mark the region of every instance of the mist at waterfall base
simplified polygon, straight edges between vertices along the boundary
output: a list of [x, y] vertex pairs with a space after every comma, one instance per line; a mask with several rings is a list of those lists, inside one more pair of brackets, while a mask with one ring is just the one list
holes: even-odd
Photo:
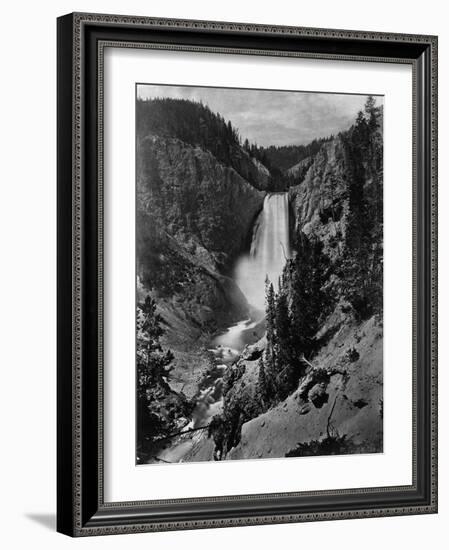
[[235, 268], [234, 279], [244, 294], [252, 310], [248, 319], [244, 319], [227, 328], [224, 332], [216, 336], [211, 343], [213, 347], [209, 348], [217, 360], [215, 367], [210, 370], [200, 387], [191, 421], [184, 429], [185, 433], [180, 435], [168, 445], [157, 450], [157, 460], [170, 463], [183, 462], [188, 454], [194, 447], [199, 448], [207, 443], [207, 433], [200, 428], [208, 426], [213, 416], [221, 413], [223, 406], [223, 374], [228, 366], [232, 364], [247, 344], [252, 344], [261, 338], [265, 330], [264, 320], [265, 308], [265, 281], [267, 276], [277, 290], [278, 281], [286, 261], [290, 257], [289, 234], [289, 209], [287, 193], [272, 193], [265, 197], [263, 208], [257, 219], [253, 229], [250, 252], [239, 260]]
[[250, 318], [242, 320], [231, 326], [223, 333], [214, 339], [215, 353], [225, 362], [235, 358], [246, 344], [252, 344], [261, 337], [261, 323], [263, 323], [265, 311], [265, 283], [267, 276], [277, 291], [279, 279], [286, 261], [290, 256], [289, 231], [289, 206], [287, 193], [272, 193], [265, 197], [263, 208], [258, 217], [253, 228], [250, 252], [239, 259], [234, 270], [234, 279], [246, 298], [252, 310]]
[[278, 281], [286, 261], [290, 256], [289, 233], [289, 206], [287, 193], [272, 193], [265, 197], [263, 208], [256, 221], [253, 231], [250, 253], [240, 258], [235, 268], [234, 278], [245, 296], [249, 304], [258, 310], [265, 311], [265, 281], [267, 277], [276, 289], [278, 288]]

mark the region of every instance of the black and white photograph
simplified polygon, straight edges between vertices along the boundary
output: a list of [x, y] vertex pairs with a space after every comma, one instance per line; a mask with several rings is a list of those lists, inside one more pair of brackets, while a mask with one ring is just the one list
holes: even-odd
[[252, 2], [119, 1], [79, 3], [62, 0], [56, 3], [9, 2], [4, 16], [1, 101], [4, 142], [1, 228], [2, 396], [2, 548], [72, 550], [78, 537], [83, 550], [160, 549], [271, 550], [280, 546], [318, 550], [389, 550], [397, 538], [402, 550], [444, 549], [449, 517], [449, 440], [444, 423], [448, 415], [449, 315], [449, 246], [438, 246], [438, 234], [449, 235], [449, 184], [449, 166], [437, 152], [449, 150], [448, 114], [449, 46], [446, 4], [438, 0], [406, 4], [380, 0], [365, 9], [355, 0], [296, 3], [287, 0]]
[[370, 95], [137, 84], [136, 93], [136, 464], [149, 464], [372, 453], [383, 451], [383, 97]]

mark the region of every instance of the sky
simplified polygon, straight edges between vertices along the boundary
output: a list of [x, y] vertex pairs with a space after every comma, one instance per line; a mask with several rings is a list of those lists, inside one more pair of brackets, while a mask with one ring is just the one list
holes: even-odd
[[[262, 146], [277, 145], [298, 145], [310, 143], [314, 138], [327, 137], [349, 128], [366, 101], [367, 96], [363, 95], [321, 93], [313, 92], [300, 92], [222, 88], [139, 84], [137, 88], [137, 97], [146, 99], [167, 97], [202, 101], [214, 112], [218, 112], [238, 129], [241, 137]], [[378, 96], [375, 101], [380, 105], [383, 98]]]

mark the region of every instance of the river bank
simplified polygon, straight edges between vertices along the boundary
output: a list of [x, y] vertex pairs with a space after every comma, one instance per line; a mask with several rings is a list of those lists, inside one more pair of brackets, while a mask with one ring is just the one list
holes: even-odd
[[[222, 413], [223, 407], [223, 377], [228, 369], [240, 356], [246, 346], [252, 344], [261, 338], [265, 329], [263, 314], [254, 310], [252, 316], [230, 326], [224, 331], [213, 338], [211, 342], [211, 347], [202, 352], [204, 364], [210, 365], [201, 372], [196, 369], [196, 391], [193, 397], [195, 405], [190, 422], [181, 427], [179, 431], [168, 437], [149, 443], [147, 449], [147, 458], [144, 463], [176, 463], [185, 461], [192, 462], [209, 461], [215, 459], [214, 453], [215, 449], [213, 439], [208, 437], [208, 425], [213, 417]], [[192, 371], [184, 371], [183, 378], [180, 372], [172, 389], [187, 387], [192, 392], [195, 386], [195, 379], [192, 381]]]

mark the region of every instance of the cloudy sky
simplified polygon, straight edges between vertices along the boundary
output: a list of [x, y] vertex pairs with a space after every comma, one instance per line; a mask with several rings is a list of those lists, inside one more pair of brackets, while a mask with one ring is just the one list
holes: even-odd
[[[237, 127], [242, 138], [263, 146], [274, 145], [305, 144], [318, 137], [327, 137], [349, 127], [364, 104], [367, 96], [359, 95], [306, 92], [296, 92], [200, 87], [153, 85], [142, 84], [137, 87], [138, 98], [159, 98], [164, 97], [188, 99], [203, 102], [214, 112], [218, 112], [227, 120]], [[376, 97], [377, 104], [382, 103], [382, 97]]]

